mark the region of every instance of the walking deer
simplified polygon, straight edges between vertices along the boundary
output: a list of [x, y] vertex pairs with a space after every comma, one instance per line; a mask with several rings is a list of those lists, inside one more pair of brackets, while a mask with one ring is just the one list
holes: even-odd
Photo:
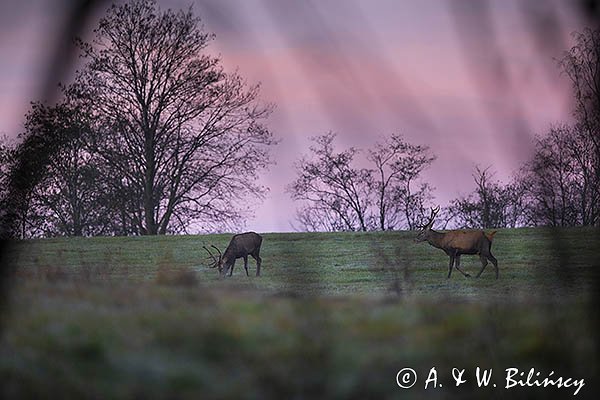
[[455, 230], [443, 233], [435, 231], [432, 228], [434, 220], [439, 210], [439, 206], [435, 209], [431, 208], [431, 214], [428, 222], [422, 228], [414, 242], [420, 242], [427, 241], [430, 245], [443, 250], [450, 257], [449, 270], [447, 278], [450, 278], [453, 266], [466, 277], [471, 276], [467, 273], [463, 272], [460, 268], [460, 256], [463, 254], [474, 255], [479, 254], [482, 265], [481, 269], [476, 277], [481, 275], [490, 260], [494, 266], [496, 275], [496, 279], [498, 279], [498, 270], [497, 259], [492, 255], [491, 250], [492, 241], [496, 231], [490, 233], [486, 233], [481, 230]]
[[256, 276], [260, 275], [261, 259], [259, 255], [262, 241], [262, 237], [258, 234], [254, 232], [247, 232], [240, 234], [234, 235], [224, 253], [222, 254], [220, 250], [215, 246], [211, 245], [219, 254], [218, 260], [205, 245], [204, 247], [213, 260], [213, 264], [210, 268], [217, 267], [220, 274], [225, 277], [229, 271], [229, 276], [232, 276], [234, 266], [237, 258], [244, 258], [244, 266], [247, 276], [249, 276], [248, 269], [248, 255], [252, 256], [256, 261], [257, 265]]

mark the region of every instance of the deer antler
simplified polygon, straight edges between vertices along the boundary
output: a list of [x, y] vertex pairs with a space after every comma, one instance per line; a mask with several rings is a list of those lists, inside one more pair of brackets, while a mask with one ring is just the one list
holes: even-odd
[[222, 253], [221, 252], [216, 246], [212, 245], [210, 246], [213, 247], [219, 254], [219, 258], [223, 257], [222, 256]]
[[426, 224], [425, 224], [420, 228], [425, 228], [431, 224], [432, 224], [435, 218], [439, 212], [440, 210], [440, 206], [435, 207], [437, 208], [430, 207], [431, 211], [430, 216]]
[[203, 247], [209, 254], [213, 261], [213, 265], [208, 268], [215, 268], [217, 266], [218, 262], [218, 261], [215, 256], [214, 256], [206, 246], [203, 246]]

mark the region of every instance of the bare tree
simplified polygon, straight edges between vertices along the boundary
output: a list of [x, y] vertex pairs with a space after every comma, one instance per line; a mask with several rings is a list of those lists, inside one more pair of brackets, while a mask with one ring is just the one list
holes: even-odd
[[525, 207], [522, 189], [516, 180], [508, 184], [504, 184], [494, 179], [494, 173], [489, 166], [483, 169], [477, 165], [472, 175], [475, 185], [475, 191], [465, 196], [461, 196], [451, 201], [446, 214], [458, 228], [474, 228], [515, 227], [525, 224]]
[[287, 189], [293, 199], [304, 202], [297, 212], [297, 219], [303, 229], [311, 231], [326, 230], [330, 231], [349, 230], [382, 230], [404, 228], [413, 229], [422, 218], [424, 203], [432, 198], [430, 185], [419, 181], [421, 172], [435, 159], [427, 146], [418, 146], [407, 143], [401, 135], [395, 134], [379, 142], [367, 153], [367, 160], [374, 164], [374, 169], [355, 167], [358, 149], [352, 148], [339, 152], [334, 151], [334, 142], [336, 135], [331, 133], [313, 138], [314, 145], [310, 147], [311, 154], [300, 159], [295, 165], [299, 176]]
[[[572, 126], [553, 126], [545, 137], [537, 137], [535, 151], [531, 160], [522, 167], [521, 178], [524, 182], [523, 186], [529, 206], [530, 219], [534, 225], [565, 226], [583, 225], [585, 221], [589, 221], [589, 197], [591, 189], [585, 176], [590, 170], [578, 162], [579, 157], [584, 157], [586, 149], [580, 147], [577, 142], [578, 137]], [[581, 154], [575, 155], [579, 150]]]
[[375, 165], [375, 191], [379, 230], [395, 229], [405, 227], [412, 230], [422, 218], [424, 213], [424, 203], [432, 198], [432, 188], [427, 184], [418, 180], [422, 171], [426, 168], [435, 160], [435, 156], [430, 154], [428, 146], [413, 145], [405, 141], [402, 135], [394, 134], [380, 142], [376, 143], [373, 149], [369, 151], [368, 159]]
[[16, 144], [12, 143], [5, 135], [0, 140], [0, 238], [9, 237], [15, 233], [11, 232], [10, 223], [14, 216], [10, 212], [10, 198], [11, 174], [16, 158]]
[[573, 92], [575, 103], [575, 108], [574, 112], [581, 130], [591, 137], [596, 150], [600, 149], [600, 29], [585, 28], [582, 32], [574, 32], [573, 36], [577, 44], [567, 51], [559, 62], [559, 66], [572, 82]]
[[501, 194], [503, 201], [502, 223], [497, 227], [507, 227], [512, 228], [532, 225], [529, 213], [530, 206], [528, 203], [526, 193], [528, 184], [520, 178], [519, 171], [511, 177], [511, 181], [502, 186], [502, 194]]
[[312, 230], [357, 230], [366, 231], [368, 227], [368, 211], [370, 203], [371, 182], [372, 170], [355, 168], [351, 164], [358, 150], [353, 148], [337, 153], [334, 149], [333, 143], [336, 135], [330, 132], [324, 135], [313, 138], [314, 145], [310, 147], [311, 156], [302, 157], [296, 164], [298, 177], [292, 184], [288, 185], [287, 190], [294, 200], [304, 201], [305, 205], [299, 210], [298, 219], [305, 229]]
[[[25, 133], [20, 135], [16, 144], [12, 145], [6, 145], [3, 152], [5, 181], [6, 185], [3, 200], [3, 219], [6, 221], [3, 234], [9, 237], [29, 238], [43, 235], [44, 230], [48, 227], [46, 216], [42, 211], [42, 207], [39, 203], [41, 184], [48, 175], [48, 165], [52, 155], [60, 145], [52, 136], [54, 130], [52, 124], [45, 118], [34, 118], [30, 112], [25, 120]], [[40, 105], [33, 104], [33, 111]]]
[[112, 180], [115, 192], [123, 195], [125, 225], [134, 227], [142, 234], [160, 234], [184, 230], [192, 221], [201, 222], [205, 228], [238, 220], [252, 210], [247, 206], [249, 197], [260, 198], [267, 189], [255, 183], [258, 173], [270, 164], [268, 146], [275, 143], [271, 133], [259, 122], [269, 116], [272, 106], [258, 104], [259, 86], [248, 87], [240, 76], [223, 72], [218, 59], [204, 53], [213, 36], [203, 31], [199, 19], [190, 11], [159, 10], [154, 1], [133, 0], [127, 3], [112, 6], [101, 20], [91, 43], [79, 42], [84, 55], [88, 62], [69, 91], [96, 117], [95, 136], [90, 144], [103, 161], [103, 169]]
[[67, 99], [54, 106], [35, 103], [27, 116], [26, 131], [25, 135], [31, 136], [42, 134], [46, 140], [52, 141], [52, 152], [48, 154], [44, 176], [38, 183], [35, 192], [36, 205], [44, 218], [43, 235], [48, 236], [86, 236], [112, 233], [112, 215], [106, 199], [107, 194], [99, 184], [100, 173], [94, 154], [90, 153], [86, 143], [89, 137], [89, 119], [83, 109], [71, 103]]
[[579, 170], [583, 173], [580, 177], [584, 192], [581, 196], [582, 225], [598, 225], [600, 221], [600, 29], [585, 28], [582, 32], [575, 32], [573, 36], [576, 43], [559, 61], [559, 67], [571, 81], [573, 87], [575, 125], [569, 133], [571, 137], [570, 143], [573, 147], [572, 155], [579, 166]]
[[531, 160], [524, 164], [515, 179], [516, 185], [527, 205], [526, 216], [528, 224], [558, 226], [595, 225], [600, 224], [600, 30], [587, 28], [573, 34], [576, 43], [559, 61], [559, 66], [564, 74], [571, 80], [573, 90], [575, 123], [571, 125], [566, 124], [551, 126], [547, 134], [535, 137], [535, 149]]

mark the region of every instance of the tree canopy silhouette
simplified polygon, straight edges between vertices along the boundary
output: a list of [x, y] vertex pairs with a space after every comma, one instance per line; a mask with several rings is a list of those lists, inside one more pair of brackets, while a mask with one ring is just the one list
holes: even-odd
[[295, 163], [297, 178], [286, 188], [292, 198], [303, 203], [297, 213], [297, 219], [304, 230], [315, 231], [323, 230], [330, 231], [348, 230], [353, 231], [382, 230], [404, 228], [413, 229], [422, 216], [425, 203], [432, 198], [430, 185], [419, 181], [421, 172], [431, 164], [436, 157], [429, 152], [429, 147], [409, 144], [400, 134], [394, 134], [377, 143], [368, 151], [367, 160], [373, 165], [374, 169], [358, 167], [356, 157], [361, 151], [353, 147], [340, 152], [335, 151], [334, 143], [336, 135], [330, 132], [313, 138], [314, 145], [310, 147], [310, 154], [302, 157]]
[[200, 222], [204, 228], [219, 227], [238, 221], [249, 212], [248, 197], [261, 197], [266, 189], [255, 183], [258, 173], [271, 163], [267, 146], [276, 143], [272, 135], [261, 122], [271, 113], [272, 105], [258, 103], [259, 85], [248, 87], [240, 75], [223, 71], [219, 59], [206, 54], [206, 48], [215, 36], [203, 31], [199, 18], [194, 16], [191, 9], [185, 11], [159, 10], [154, 1], [134, 0], [128, 3], [112, 6], [101, 20], [91, 43], [79, 42], [87, 63], [68, 92], [93, 114], [95, 125], [90, 147], [101, 157], [104, 173], [111, 178], [113, 192], [122, 194], [122, 207], [129, 224], [141, 234], [161, 234], [186, 230], [189, 223]]

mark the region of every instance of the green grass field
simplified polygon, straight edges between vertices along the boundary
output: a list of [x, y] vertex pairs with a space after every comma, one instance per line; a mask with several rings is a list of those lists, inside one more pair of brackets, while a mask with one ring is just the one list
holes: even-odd
[[[0, 391], [3, 398], [265, 398], [504, 398], [572, 397], [573, 388], [504, 388], [504, 369], [514, 367], [539, 370], [543, 379], [552, 369], [558, 375], [586, 380], [577, 398], [593, 398], [598, 388], [598, 312], [596, 307], [600, 272], [600, 236], [596, 230], [580, 228], [555, 231], [543, 229], [500, 230], [491, 249], [499, 261], [500, 279], [495, 280], [491, 263], [479, 279], [463, 277], [457, 270], [447, 279], [448, 256], [425, 243], [413, 243], [414, 232], [264, 234], [262, 276], [254, 277], [255, 262], [249, 259], [250, 278], [245, 275], [241, 258], [231, 278], [219, 278], [216, 270], [207, 268], [208, 260], [202, 245], [225, 247], [231, 235], [50, 239], [15, 243], [5, 256], [14, 275], [0, 343]], [[409, 390], [396, 385], [396, 373], [407, 366], [418, 372], [418, 383]], [[478, 387], [474, 377], [476, 366], [492, 370], [497, 387]], [[461, 266], [473, 275], [481, 267], [477, 256], [463, 256]], [[453, 367], [464, 368], [467, 382], [456, 388], [451, 373]], [[423, 388], [431, 368], [435, 367], [442, 387]]]

